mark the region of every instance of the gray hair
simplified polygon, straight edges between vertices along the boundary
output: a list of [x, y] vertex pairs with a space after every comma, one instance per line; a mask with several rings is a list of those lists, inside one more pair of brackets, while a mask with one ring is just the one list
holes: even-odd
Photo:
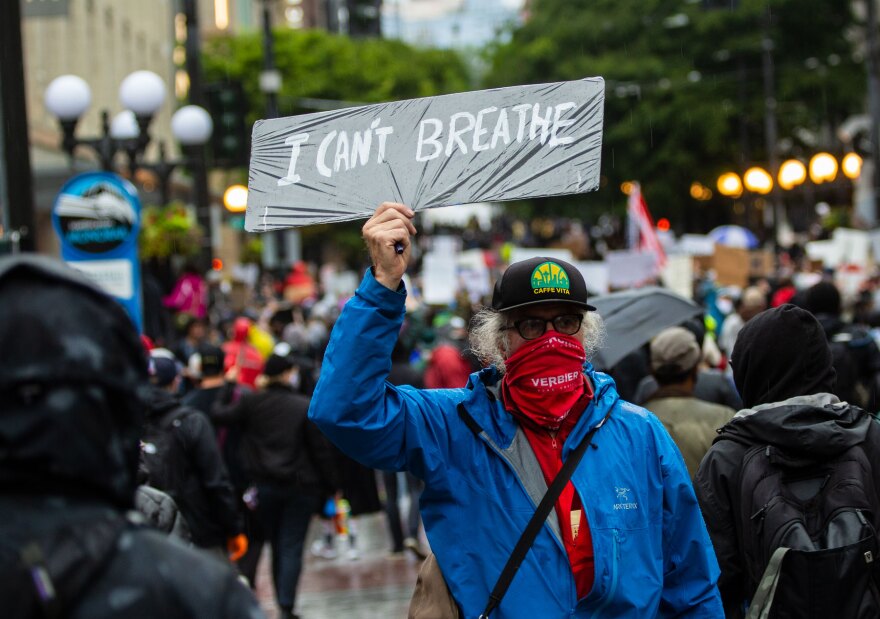
[[[485, 307], [477, 313], [473, 318], [470, 325], [469, 340], [472, 351], [484, 365], [493, 365], [503, 374], [506, 368], [505, 360], [509, 354], [509, 342], [507, 336], [507, 331], [502, 329], [508, 324], [502, 313]], [[603, 347], [606, 333], [603, 320], [595, 311], [585, 312], [580, 332], [588, 361]]]

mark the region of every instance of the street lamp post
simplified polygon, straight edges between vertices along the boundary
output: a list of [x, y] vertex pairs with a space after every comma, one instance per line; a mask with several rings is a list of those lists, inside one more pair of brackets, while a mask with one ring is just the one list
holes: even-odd
[[84, 79], [74, 75], [63, 75], [51, 81], [44, 94], [44, 101], [48, 110], [58, 118], [63, 132], [62, 147], [68, 154], [73, 165], [75, 151], [78, 146], [87, 146], [97, 154], [103, 170], [113, 169], [113, 160], [117, 152], [126, 151], [142, 154], [150, 140], [148, 129], [152, 119], [165, 100], [165, 85], [157, 74], [147, 71], [136, 71], [125, 78], [120, 86], [119, 97], [124, 107], [134, 115], [137, 132], [131, 127], [131, 123], [117, 122], [118, 132], [116, 136], [111, 133], [111, 124], [106, 110], [102, 112], [102, 135], [89, 138], [76, 137], [75, 132], [79, 120], [91, 104], [91, 91]]
[[132, 179], [139, 168], [149, 170], [159, 177], [163, 203], [170, 201], [170, 176], [174, 169], [181, 166], [188, 167], [194, 176], [193, 194], [198, 220], [206, 236], [200, 251], [201, 256], [206, 265], [210, 264], [212, 253], [209, 198], [206, 183], [199, 180], [206, 178], [204, 146], [210, 138], [213, 128], [210, 116], [206, 110], [196, 105], [184, 106], [175, 112], [171, 120], [172, 135], [182, 144], [185, 157], [171, 162], [165, 159], [165, 143], [159, 145], [159, 160], [155, 163], [147, 163], [141, 158], [150, 142], [149, 125], [165, 99], [165, 85], [159, 76], [149, 71], [136, 71], [125, 78], [120, 86], [119, 97], [126, 109], [111, 120], [107, 111], [102, 111], [102, 130], [100, 136], [84, 138], [76, 136], [76, 125], [91, 103], [91, 90], [83, 79], [73, 75], [60, 76], [50, 83], [44, 95], [46, 106], [59, 120], [63, 132], [62, 147], [68, 154], [73, 166], [75, 151], [80, 146], [90, 147], [99, 158], [102, 169], [112, 171], [117, 153], [127, 154], [128, 171]]

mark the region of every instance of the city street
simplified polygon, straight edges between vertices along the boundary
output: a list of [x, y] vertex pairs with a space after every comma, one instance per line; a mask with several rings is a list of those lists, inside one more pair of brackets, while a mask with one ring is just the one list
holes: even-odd
[[[320, 521], [313, 521], [307, 545], [305, 565], [299, 587], [297, 611], [303, 619], [393, 619], [405, 617], [416, 580], [420, 563], [412, 554], [391, 557], [384, 513], [358, 517], [358, 548], [360, 557], [353, 561], [342, 554], [333, 560], [314, 556], [309, 550], [316, 534], [321, 531]], [[269, 619], [276, 619], [277, 613], [272, 591], [268, 552], [264, 552], [257, 578], [257, 595]]]

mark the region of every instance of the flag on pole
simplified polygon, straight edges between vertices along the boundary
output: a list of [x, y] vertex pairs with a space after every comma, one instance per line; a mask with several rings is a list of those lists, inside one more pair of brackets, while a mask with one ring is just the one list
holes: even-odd
[[637, 249], [643, 252], [654, 254], [657, 274], [663, 269], [667, 261], [665, 252], [657, 235], [653, 220], [641, 192], [639, 183], [634, 182], [628, 200], [628, 214], [631, 249]]

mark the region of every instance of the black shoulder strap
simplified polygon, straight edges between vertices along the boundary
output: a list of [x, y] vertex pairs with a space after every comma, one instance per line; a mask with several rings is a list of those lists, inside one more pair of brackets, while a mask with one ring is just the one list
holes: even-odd
[[491, 593], [485, 609], [480, 615], [480, 619], [487, 619], [492, 611], [500, 604], [528, 551], [565, 486], [566, 486], [586, 450], [591, 443], [594, 435], [604, 424], [611, 415], [612, 409], [609, 410], [601, 421], [591, 429], [578, 446], [570, 453], [561, 470], [554, 479], [516, 544]]

